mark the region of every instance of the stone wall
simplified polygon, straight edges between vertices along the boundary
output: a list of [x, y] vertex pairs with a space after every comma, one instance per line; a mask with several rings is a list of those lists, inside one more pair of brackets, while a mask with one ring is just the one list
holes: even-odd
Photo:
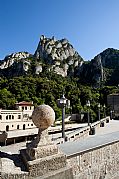
[[97, 179], [118, 179], [119, 177], [119, 141], [111, 144], [99, 147], [95, 149], [91, 149], [87, 152], [83, 152], [75, 155], [73, 156], [69, 156], [67, 160], [68, 160], [69, 165], [73, 168], [73, 173], [75, 177], [75, 179]]
[[[104, 146], [98, 147], [94, 149], [90, 149], [89, 151], [80, 153], [72, 156], [68, 156], [67, 160], [68, 164], [73, 170], [74, 179], [118, 179], [119, 177], [119, 140], [118, 142], [114, 142], [110, 144], [108, 144]], [[0, 173], [0, 179], [12, 179], [10, 178], [16, 179], [20, 178], [21, 179], [28, 179], [33, 178], [27, 174], [29, 173], [19, 174], [14, 174]], [[40, 178], [39, 176], [38, 178]], [[70, 176], [69, 177], [70, 179]]]

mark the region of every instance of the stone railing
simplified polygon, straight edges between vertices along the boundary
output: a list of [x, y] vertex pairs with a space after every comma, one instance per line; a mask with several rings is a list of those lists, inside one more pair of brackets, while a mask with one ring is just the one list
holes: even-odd
[[[108, 117], [104, 118], [99, 121], [97, 121], [93, 123], [89, 126], [84, 127], [80, 129], [78, 129], [74, 131], [73, 131], [65, 136], [67, 136], [67, 141], [74, 141], [78, 139], [83, 139], [87, 137], [88, 137], [89, 133], [91, 128], [95, 128], [95, 130], [99, 128], [100, 128], [100, 124], [103, 122], [105, 126], [105, 124], [106, 122], [110, 120], [110, 119], [109, 115]], [[59, 138], [61, 139], [56, 139], [58, 140], [54, 141], [54, 143], [59, 144], [60, 144], [64, 143], [64, 139], [63, 138]]]
[[91, 127], [99, 128], [100, 127], [100, 123], [104, 122], [104, 124], [108, 122], [110, 119], [110, 117], [108, 116], [104, 118], [99, 121], [97, 121], [91, 124]]
[[68, 141], [72, 141], [83, 138], [87, 137], [89, 134], [90, 128], [91, 127], [87, 126], [83, 128], [75, 131], [67, 135], [68, 139]]

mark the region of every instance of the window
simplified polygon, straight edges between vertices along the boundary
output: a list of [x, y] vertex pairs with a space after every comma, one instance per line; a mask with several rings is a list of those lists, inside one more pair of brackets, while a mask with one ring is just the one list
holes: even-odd
[[17, 125], [17, 129], [19, 129], [19, 125]]
[[14, 119], [14, 116], [12, 114], [12, 119]]
[[7, 124], [6, 129], [6, 131], [9, 131], [9, 126]]
[[11, 126], [14, 127], [14, 125]]
[[23, 130], [25, 130], [25, 123], [23, 126]]
[[8, 120], [8, 114], [6, 117], [6, 120]]
[[27, 110], [27, 106], [26, 105], [25, 110]]
[[23, 118], [27, 118], [28, 116], [28, 114], [24, 114], [23, 117]]
[[30, 105], [30, 109], [31, 111], [31, 107]]
[[24, 107], [22, 107], [22, 110], [24, 110]]
[[11, 119], [11, 115], [9, 115], [9, 119]]
[[18, 119], [21, 119], [21, 115], [18, 115]]
[[30, 125], [33, 126], [33, 124]]
[[2, 115], [0, 115], [0, 120], [2, 120]]

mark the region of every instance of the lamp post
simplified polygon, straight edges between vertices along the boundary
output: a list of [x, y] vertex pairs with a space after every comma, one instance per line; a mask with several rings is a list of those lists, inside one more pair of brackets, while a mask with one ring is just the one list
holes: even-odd
[[70, 106], [70, 115], [72, 115], [72, 106]]
[[104, 111], [104, 119], [106, 116], [106, 111], [105, 110], [106, 108], [105, 103], [103, 107]]
[[110, 118], [112, 121], [113, 115], [113, 111], [111, 109], [110, 114]]
[[98, 119], [100, 122], [100, 102], [98, 105]]
[[87, 118], [88, 116], [88, 126], [90, 126], [90, 120], [89, 111], [90, 105], [90, 101], [88, 100], [86, 104], [86, 105], [88, 109]]
[[65, 114], [65, 107], [68, 106], [69, 108], [70, 104], [70, 100], [66, 99], [63, 93], [63, 97], [62, 95], [61, 99], [58, 99], [58, 104], [62, 109], [62, 138], [64, 138], [64, 142], [66, 140], [65, 131], [65, 120], [64, 122]]

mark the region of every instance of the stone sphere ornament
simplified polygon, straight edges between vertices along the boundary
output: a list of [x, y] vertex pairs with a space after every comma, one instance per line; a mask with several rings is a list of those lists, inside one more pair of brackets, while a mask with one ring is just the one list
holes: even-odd
[[48, 105], [42, 104], [44, 105], [41, 105], [35, 108], [34, 112], [33, 110], [32, 119], [33, 122], [39, 129], [44, 130], [46, 129], [54, 123], [55, 119], [55, 113], [53, 109]]

